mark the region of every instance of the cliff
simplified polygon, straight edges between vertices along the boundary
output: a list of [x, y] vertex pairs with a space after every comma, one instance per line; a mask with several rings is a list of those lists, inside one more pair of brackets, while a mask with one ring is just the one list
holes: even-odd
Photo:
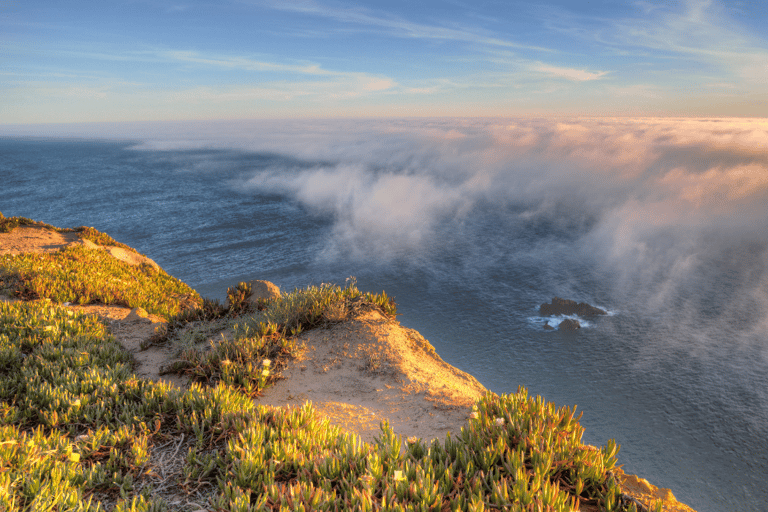
[[[343, 484], [326, 497], [344, 494], [345, 506], [364, 509], [366, 501], [413, 503], [425, 499], [419, 487], [430, 486], [428, 474], [413, 473], [431, 444], [435, 454], [459, 449], [455, 443], [440, 444], [449, 434], [471, 449], [463, 456], [475, 457], [501, 441], [508, 428], [510, 449], [535, 459], [524, 439], [533, 439], [524, 427], [513, 427], [518, 409], [532, 408], [524, 423], [540, 416], [544, 430], [563, 424], [573, 443], [559, 447], [578, 458], [597, 457], [593, 465], [604, 466], [591, 491], [576, 490], [583, 471], [578, 464], [561, 460], [539, 492], [529, 488], [531, 504], [542, 503], [550, 481], [569, 492], [552, 498], [556, 510], [591, 510], [612, 503], [623, 508], [661, 505], [665, 511], [691, 511], [669, 492], [614, 467], [612, 447], [595, 448], [579, 444], [581, 428], [565, 408], [557, 409], [523, 393], [508, 397], [493, 396], [472, 376], [444, 362], [418, 332], [402, 327], [388, 311], [394, 305], [383, 295], [362, 294], [353, 286], [300, 290], [275, 300], [249, 300], [249, 286], [231, 287], [227, 306], [205, 301], [138, 252], [88, 228], [67, 231], [29, 221], [0, 233], [0, 297], [5, 331], [13, 334], [2, 348], [10, 384], [0, 391], [0, 411], [12, 424], [14, 441], [4, 441], [20, 450], [7, 458], [11, 473], [30, 474], [20, 453], [22, 436], [42, 445], [54, 442], [32, 432], [38, 424], [57, 437], [62, 456], [39, 455], [41, 465], [62, 465], [75, 476], [49, 501], [94, 499], [104, 504], [161, 503], [178, 510], [237, 509], [233, 504], [257, 501], [269, 509], [285, 499], [303, 501], [293, 494], [305, 472], [328, 476], [343, 469], [323, 466], [338, 450], [365, 455], [374, 488], [366, 495], [365, 487]], [[100, 328], [86, 319], [97, 318], [115, 341], [128, 359], [115, 352], [106, 366], [119, 373], [111, 385], [123, 390], [120, 399], [96, 386], [93, 393], [107, 398], [78, 397], [65, 381], [36, 412], [20, 405], [32, 391], [13, 379], [14, 371], [29, 372], [30, 356], [49, 342], [38, 345], [37, 332], [66, 345], [65, 330], [80, 322], [77, 332]], [[259, 424], [300, 425], [318, 439], [301, 441], [303, 433], [289, 443], [300, 455], [272, 451], [259, 463], [272, 471], [264, 496], [236, 494], [253, 485], [242, 482], [246, 457], [237, 450], [252, 450], [242, 436], [252, 435], [256, 416]], [[451, 509], [467, 496], [483, 497], [471, 462], [446, 482], [434, 481], [434, 507]], [[133, 394], [143, 396], [139, 412], [156, 402], [160, 408], [134, 413], [129, 438], [120, 437], [118, 425], [128, 425], [104, 412], [104, 402], [117, 411], [127, 406], [121, 402]], [[127, 278], [116, 271], [87, 286], [78, 278], [54, 286], [45, 279], [62, 281], [60, 270], [72, 264], [66, 275], [98, 272], [94, 264], [136, 273], [137, 277]], [[6, 489], [6, 500], [33, 506], [43, 499], [18, 486]], [[492, 466], [502, 463], [498, 455], [475, 463], [490, 465], [480, 476], [495, 486]], [[371, 470], [371, 460], [380, 460], [384, 452], [392, 459], [387, 475]], [[377, 448], [350, 447], [344, 433], [354, 434]], [[399, 475], [422, 482], [417, 488], [400, 490]], [[409, 442], [402, 444], [380, 427], [384, 423]], [[79, 351], [104, 350], [104, 340]], [[127, 289], [144, 278], [150, 281], [137, 291]], [[280, 457], [292, 461], [282, 477]], [[168, 305], [152, 298], [158, 295], [175, 298]], [[209, 411], [210, 404], [240, 404]], [[40, 470], [40, 485], [53, 485]], [[312, 504], [321, 483], [304, 502]], [[488, 495], [486, 506], [504, 498]], [[30, 255], [46, 255], [40, 260], [23, 260]], [[71, 381], [83, 381], [83, 374], [72, 374]], [[223, 476], [238, 483], [223, 485]], [[313, 452], [325, 453], [319, 463]], [[309, 466], [296, 462], [310, 457]]]

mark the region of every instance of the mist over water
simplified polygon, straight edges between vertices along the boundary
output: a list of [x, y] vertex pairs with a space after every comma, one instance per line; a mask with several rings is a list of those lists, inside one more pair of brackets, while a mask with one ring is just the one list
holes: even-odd
[[[81, 126], [75, 135], [125, 140], [89, 155], [72, 140], [24, 163], [15, 140], [0, 138], [0, 168], [16, 192], [0, 200], [0, 211], [62, 225], [90, 224], [149, 254], [167, 270], [206, 294], [223, 296], [226, 287], [242, 279], [270, 279], [287, 288], [357, 276], [362, 289], [385, 290], [397, 298], [405, 325], [419, 329], [447, 361], [469, 372], [495, 392], [513, 392], [519, 384], [561, 405], [577, 404], [584, 413], [585, 441], [600, 444], [613, 437], [622, 445], [619, 462], [657, 485], [672, 488], [678, 498], [699, 510], [766, 510], [768, 495], [768, 233], [768, 121], [715, 119], [555, 119], [451, 120], [291, 121], [145, 125]], [[536, 309], [555, 295], [596, 304], [612, 312], [575, 333], [545, 332]], [[87, 177], [93, 187], [84, 192], [75, 185]], [[49, 190], [64, 187], [71, 191], [65, 198]]]

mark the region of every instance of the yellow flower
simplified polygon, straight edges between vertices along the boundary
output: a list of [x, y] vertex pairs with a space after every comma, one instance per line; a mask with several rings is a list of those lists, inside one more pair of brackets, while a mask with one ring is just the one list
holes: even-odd
[[78, 463], [80, 460], [80, 454], [76, 453], [73, 453], [69, 454], [69, 459], [71, 462]]
[[395, 470], [394, 473], [394, 480], [397, 481], [405, 480], [405, 478], [403, 475], [402, 471], [398, 470]]
[[262, 372], [262, 376], [266, 377], [269, 376], [269, 371], [266, 369], [265, 368]]
[[262, 364], [263, 364], [264, 367], [269, 367], [271, 364], [271, 360], [267, 359], [264, 359]]

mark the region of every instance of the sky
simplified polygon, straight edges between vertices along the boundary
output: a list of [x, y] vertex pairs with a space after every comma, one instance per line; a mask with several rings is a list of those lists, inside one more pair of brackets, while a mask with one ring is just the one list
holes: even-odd
[[553, 1], [547, 2], [484, 0], [421, 1], [371, 0], [352, 2], [329, 0], [96, 0], [0, 0], [0, 124], [193, 120], [465, 116], [601, 116], [768, 117], [768, 10], [764, 1]]

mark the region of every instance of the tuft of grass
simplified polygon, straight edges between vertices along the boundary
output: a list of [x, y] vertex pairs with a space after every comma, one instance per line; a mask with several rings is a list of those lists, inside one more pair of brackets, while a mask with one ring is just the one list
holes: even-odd
[[240, 282], [237, 286], [228, 288], [227, 293], [227, 301], [229, 305], [229, 309], [227, 313], [232, 316], [238, 316], [251, 310], [251, 306], [250, 302], [252, 295], [252, 286], [248, 283], [244, 282]]
[[[9, 233], [13, 231], [16, 227], [24, 225], [37, 226], [47, 226], [49, 225], [23, 217], [4, 217], [0, 212], [0, 233]], [[49, 227], [53, 228], [52, 226]]]
[[247, 322], [253, 329], [260, 323], [269, 323], [277, 325], [283, 332], [297, 334], [303, 330], [344, 320], [350, 312], [367, 307], [377, 308], [388, 316], [394, 317], [397, 313], [396, 302], [383, 291], [379, 294], [361, 292], [357, 287], [355, 278], [350, 277], [344, 287], [332, 284], [323, 284], [295, 290], [272, 302], [263, 310], [252, 316]]
[[92, 227], [82, 226], [74, 228], [53, 228], [60, 232], [77, 232], [80, 238], [89, 240], [98, 245], [105, 246], [113, 246], [118, 247], [140, 254], [133, 248], [125, 244], [118, 242], [108, 235], [99, 231]]

